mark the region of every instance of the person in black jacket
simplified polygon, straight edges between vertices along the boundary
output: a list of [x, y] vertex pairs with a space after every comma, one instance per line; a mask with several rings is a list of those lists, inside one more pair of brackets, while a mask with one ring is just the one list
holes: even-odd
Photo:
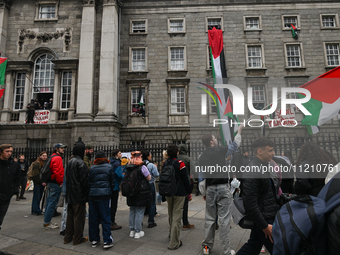
[[[27, 161], [25, 160], [25, 156], [22, 154], [20, 154], [18, 158], [18, 162], [20, 166], [21, 170], [21, 171], [20, 187], [18, 187], [18, 192], [17, 196], [16, 201], [20, 201], [20, 199], [27, 199], [24, 197], [25, 189], [26, 191], [27, 179], [27, 174], [29, 166]], [[21, 186], [21, 190], [20, 192], [20, 188]]]
[[19, 182], [21, 177], [20, 169], [20, 165], [14, 161], [11, 156], [13, 151], [12, 145], [8, 144], [2, 144], [0, 147], [0, 205], [0, 229], [9, 206], [12, 195], [18, 191]]
[[257, 255], [261, 252], [262, 244], [266, 246], [268, 252], [271, 254], [273, 250], [272, 227], [276, 213], [280, 208], [277, 201], [277, 192], [274, 187], [274, 184], [270, 177], [270, 173], [263, 170], [268, 166], [274, 155], [274, 143], [267, 138], [262, 137], [255, 139], [252, 146], [254, 150], [255, 158], [251, 161], [247, 167], [249, 171], [250, 169], [257, 172], [250, 173], [252, 172], [244, 173], [243, 186], [243, 203], [247, 215], [249, 215], [254, 222], [254, 226], [251, 230], [250, 237], [247, 243], [245, 243], [237, 253], [237, 255]]
[[97, 247], [100, 242], [99, 228], [99, 224], [102, 223], [103, 239], [104, 241], [103, 248], [107, 249], [113, 246], [113, 239], [111, 235], [111, 218], [110, 201], [112, 192], [115, 186], [115, 176], [113, 166], [109, 162], [106, 155], [103, 151], [98, 151], [95, 156], [94, 164], [90, 167], [89, 174], [89, 184], [90, 188], [89, 197], [89, 234], [92, 247]]
[[69, 161], [67, 165], [66, 178], [66, 203], [68, 204], [67, 213], [66, 227], [64, 240], [64, 244], [70, 243], [73, 239], [73, 244], [76, 245], [86, 242], [88, 238], [83, 236], [85, 221], [86, 207], [86, 203], [88, 200], [88, 180], [87, 167], [83, 160], [85, 151], [85, 144], [81, 141], [80, 137], [74, 145], [73, 150], [73, 157]]
[[167, 153], [169, 157], [164, 163], [162, 169], [166, 165], [174, 164], [175, 171], [176, 177], [177, 189], [177, 193], [171, 197], [167, 196], [166, 198], [168, 205], [168, 210], [170, 230], [169, 236], [170, 238], [168, 249], [173, 250], [177, 249], [182, 246], [182, 242], [183, 241], [179, 240], [180, 235], [181, 221], [183, 213], [183, 207], [186, 196], [191, 195], [191, 186], [189, 181], [186, 167], [183, 161], [177, 159], [177, 155], [179, 151], [178, 147], [174, 144], [170, 144], [167, 148]]

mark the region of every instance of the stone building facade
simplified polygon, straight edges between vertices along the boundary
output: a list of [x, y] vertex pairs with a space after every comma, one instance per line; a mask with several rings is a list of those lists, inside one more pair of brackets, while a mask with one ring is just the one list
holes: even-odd
[[[51, 146], [59, 141], [71, 145], [80, 135], [84, 141], [99, 145], [131, 144], [136, 145], [156, 143], [181, 142], [190, 140], [190, 133], [199, 135], [204, 131], [192, 124], [191, 113], [201, 110], [201, 92], [198, 82], [211, 83], [212, 73], [208, 50], [208, 28], [215, 27], [222, 29], [227, 70], [229, 83], [239, 86], [247, 97], [247, 87], [252, 87], [254, 104], [260, 107], [271, 103], [273, 87], [297, 87], [339, 65], [340, 29], [339, 17], [340, 1], [294, 0], [241, 0], [166, 1], [150, 0], [0, 0], [0, 49], [3, 57], [8, 57], [4, 95], [0, 100], [0, 143], [10, 142], [17, 147]], [[42, 103], [53, 97], [53, 104], [47, 124], [26, 125], [27, 103], [36, 98]], [[298, 127], [267, 129], [266, 137], [307, 136], [306, 128], [298, 124]], [[322, 126], [321, 133], [340, 135], [339, 120], [336, 118]], [[138, 103], [138, 95], [141, 88], [145, 105], [145, 118], [140, 114], [133, 115], [132, 108]], [[208, 113], [200, 121], [209, 121], [217, 117], [212, 103], [207, 101]], [[245, 135], [251, 139], [260, 135], [260, 128], [246, 128]], [[298, 38], [293, 38], [290, 23], [297, 27]], [[301, 121], [303, 113], [296, 113], [296, 120]], [[251, 116], [246, 109], [244, 120]]]

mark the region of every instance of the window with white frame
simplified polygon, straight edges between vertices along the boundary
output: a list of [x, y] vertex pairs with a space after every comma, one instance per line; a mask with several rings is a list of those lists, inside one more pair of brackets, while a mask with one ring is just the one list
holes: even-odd
[[217, 114], [217, 107], [212, 99], [210, 97], [210, 113], [213, 114]]
[[243, 29], [248, 30], [257, 30], [261, 29], [261, 26], [260, 17], [244, 17], [245, 28]]
[[300, 45], [286, 45], [287, 67], [300, 67], [302, 66], [301, 57], [301, 50]]
[[247, 48], [247, 54], [248, 68], [262, 68], [263, 64], [262, 66], [263, 59], [262, 61], [262, 46], [260, 45], [248, 45]]
[[171, 114], [177, 114], [186, 113], [185, 92], [185, 88], [183, 87], [175, 87], [171, 88]]
[[15, 84], [14, 103], [14, 110], [19, 110], [23, 109], [24, 96], [25, 82], [26, 77], [26, 73], [17, 73], [16, 78]]
[[283, 28], [286, 29], [291, 29], [292, 26], [290, 25], [294, 25], [296, 28], [299, 27], [298, 20], [298, 16], [283, 16]]
[[146, 71], [146, 48], [132, 48], [130, 52], [131, 52], [131, 71]]
[[131, 23], [131, 32], [132, 34], [141, 33], [147, 33], [147, 20], [132, 20]]
[[255, 109], [260, 110], [264, 108], [265, 106], [265, 87], [262, 85], [258, 85], [256, 86], [252, 86], [252, 95], [253, 105]]
[[331, 15], [321, 15], [321, 27], [324, 28], [334, 28], [338, 27], [338, 16], [333, 14], [329, 14]]
[[168, 32], [171, 33], [184, 33], [185, 31], [185, 20], [182, 18], [178, 19], [178, 18], [176, 19], [168, 19]]
[[327, 43], [325, 44], [326, 48], [327, 64], [327, 66], [339, 66], [339, 43]]
[[40, 5], [39, 8], [39, 19], [54, 19], [56, 16], [56, 6], [54, 5]]
[[[44, 54], [37, 58], [37, 59], [35, 63], [34, 78], [34, 93], [52, 93], [54, 89], [54, 65], [52, 61], [50, 61], [54, 59], [53, 55], [49, 54]], [[36, 97], [33, 98], [37, 98], [37, 95]]]
[[170, 47], [170, 70], [175, 70], [173, 71], [180, 70], [185, 70], [186, 66], [185, 65], [185, 47]]
[[139, 93], [140, 89], [138, 88], [132, 88], [131, 91], [131, 105], [130, 110], [131, 108], [131, 113], [139, 113], [139, 109], [137, 112], [136, 109], [140, 106], [140, 102], [137, 100], [141, 100], [145, 106], [145, 88], [142, 88], [142, 94], [141, 98], [138, 97], [140, 97]]
[[222, 18], [208, 18], [206, 19], [207, 25], [207, 30], [211, 30], [215, 27], [217, 29], [223, 30]]
[[40, 21], [57, 20], [58, 18], [58, 10], [59, 0], [37, 0], [36, 3], [36, 8], [35, 21]]
[[63, 73], [61, 85], [61, 104], [60, 108], [63, 109], [67, 109], [70, 107], [71, 99], [71, 93], [72, 75], [72, 71], [65, 71]]

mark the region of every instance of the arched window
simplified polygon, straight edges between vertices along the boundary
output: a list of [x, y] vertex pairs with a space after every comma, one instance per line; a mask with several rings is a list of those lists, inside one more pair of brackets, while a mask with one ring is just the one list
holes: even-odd
[[53, 100], [54, 82], [54, 68], [53, 70], [54, 65], [51, 60], [53, 60], [54, 56], [50, 54], [43, 54], [36, 59], [34, 69], [34, 81], [33, 98], [38, 100], [42, 108], [45, 102], [50, 102], [51, 97]]

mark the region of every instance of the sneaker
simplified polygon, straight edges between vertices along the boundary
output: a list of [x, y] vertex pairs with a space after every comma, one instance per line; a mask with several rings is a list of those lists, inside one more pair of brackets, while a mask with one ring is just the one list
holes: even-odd
[[60, 235], [65, 236], [65, 230], [61, 231], [60, 230]]
[[264, 244], [261, 249], [261, 253], [265, 253], [266, 251]]
[[97, 247], [100, 243], [100, 241], [94, 241], [91, 243], [93, 248]]
[[130, 236], [132, 239], [135, 235], [135, 231], [130, 231], [129, 237]]
[[118, 224], [115, 223], [111, 224], [111, 229], [112, 231], [122, 229], [122, 226], [116, 225]]
[[55, 223], [51, 223], [49, 224], [45, 224], [43, 225], [43, 229], [47, 229], [45, 230], [52, 229], [56, 229], [60, 227]]
[[183, 225], [182, 230], [185, 231], [190, 230], [195, 228], [195, 225], [185, 224], [187, 225]]
[[236, 254], [235, 250], [230, 250], [230, 255], [236, 255]]
[[144, 231], [139, 231], [141, 232], [136, 232], [134, 236], [135, 239], [138, 239], [144, 236]]
[[148, 226], [148, 228], [152, 228], [157, 226], [157, 224], [155, 223], [149, 223]]
[[103, 248], [106, 249], [113, 247], [113, 243], [112, 242], [110, 243], [104, 243], [104, 244]]
[[205, 255], [209, 255], [210, 253], [210, 248], [206, 246], [204, 247], [203, 248], [203, 254]]

